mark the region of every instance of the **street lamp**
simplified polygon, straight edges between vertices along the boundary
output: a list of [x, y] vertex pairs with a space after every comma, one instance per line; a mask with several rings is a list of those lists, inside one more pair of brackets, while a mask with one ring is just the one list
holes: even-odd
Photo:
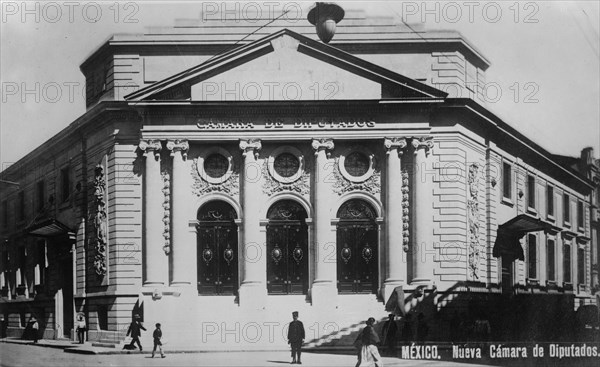
[[316, 27], [317, 34], [324, 43], [329, 43], [336, 31], [336, 24], [344, 18], [345, 12], [341, 7], [333, 3], [325, 3], [317, 2], [310, 10], [307, 17], [308, 21]]

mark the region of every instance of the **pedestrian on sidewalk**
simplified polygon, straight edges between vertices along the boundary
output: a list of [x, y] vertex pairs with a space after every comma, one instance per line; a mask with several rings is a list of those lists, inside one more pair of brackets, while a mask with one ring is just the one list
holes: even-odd
[[79, 313], [77, 317], [77, 321], [76, 325], [78, 340], [79, 344], [84, 344], [85, 340], [86, 324], [85, 316], [81, 313]]
[[129, 327], [126, 335], [128, 336], [131, 334], [132, 339], [129, 345], [129, 349], [134, 349], [134, 345], [136, 342], [141, 353], [143, 349], [139, 339], [141, 335], [141, 330], [146, 331], [140, 320], [140, 315], [135, 313], [134, 318]]
[[37, 319], [32, 315], [29, 322], [31, 326], [31, 331], [34, 344], [36, 344], [38, 343], [39, 335], [39, 325]]
[[355, 367], [364, 367], [368, 366], [383, 367], [383, 362], [376, 345], [380, 342], [379, 338], [373, 327], [375, 320], [372, 316], [367, 321], [364, 329], [359, 334], [355, 342], [355, 345], [361, 345], [358, 355], [358, 360]]
[[165, 356], [162, 347], [162, 341], [161, 343], [162, 336], [161, 325], [160, 323], [156, 323], [156, 328], [153, 333], [154, 346], [153, 349], [152, 354], [152, 358], [154, 358], [155, 352], [158, 346], [159, 351], [161, 355], [161, 358], [165, 358]]
[[301, 349], [303, 342], [305, 338], [305, 330], [302, 322], [298, 320], [299, 311], [292, 312], [293, 320], [289, 325], [288, 332], [288, 342], [291, 347], [291, 352], [292, 360], [291, 364], [302, 364], [301, 359]]

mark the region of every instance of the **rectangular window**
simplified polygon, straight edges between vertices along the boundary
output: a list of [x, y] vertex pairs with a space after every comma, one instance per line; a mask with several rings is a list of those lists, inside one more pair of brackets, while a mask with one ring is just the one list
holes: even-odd
[[534, 209], [535, 209], [536, 205], [535, 190], [535, 177], [530, 175], [528, 175], [527, 180], [527, 193], [528, 207]]
[[578, 248], [577, 253], [577, 274], [578, 284], [585, 284], [585, 249], [581, 248]]
[[35, 282], [37, 286], [45, 283], [46, 274], [46, 245], [44, 240], [40, 240], [37, 244], [37, 256], [38, 276]]
[[2, 203], [2, 228], [7, 228], [8, 226], [8, 203], [5, 199]]
[[531, 233], [528, 237], [528, 247], [527, 260], [528, 268], [527, 277], [531, 279], [537, 279], [537, 237]]
[[555, 280], [555, 241], [552, 239], [548, 239], [547, 244], [547, 250], [546, 254], [547, 260], [547, 280], [551, 281]]
[[26, 251], [25, 247], [19, 247], [18, 250], [18, 256], [19, 270], [20, 276], [18, 280], [19, 281], [19, 285], [23, 286], [26, 285], [26, 270], [27, 260]]
[[508, 199], [512, 199], [512, 169], [511, 165], [507, 163], [503, 163], [503, 197]]
[[577, 222], [578, 228], [584, 228], [584, 219], [585, 219], [583, 202], [580, 199], [577, 203]]
[[18, 200], [17, 217], [20, 221], [25, 219], [25, 193], [26, 192], [22, 191], [18, 193]]
[[563, 222], [566, 223], [570, 223], [570, 200], [569, 195], [565, 193], [564, 195], [563, 193]]
[[554, 190], [552, 186], [548, 185], [547, 187], [546, 196], [547, 196], [546, 200], [547, 214], [549, 216], [554, 216]]
[[70, 197], [71, 189], [70, 171], [69, 167], [68, 167], [61, 169], [61, 175], [60, 173], [61, 181], [61, 198], [62, 202], [64, 202], [68, 201]]
[[571, 247], [569, 244], [565, 244], [563, 248], [563, 281], [567, 283], [571, 283]]
[[44, 208], [45, 204], [45, 185], [44, 181], [39, 181], [37, 184], [36, 188], [37, 198], [37, 207], [38, 211], [40, 211]]

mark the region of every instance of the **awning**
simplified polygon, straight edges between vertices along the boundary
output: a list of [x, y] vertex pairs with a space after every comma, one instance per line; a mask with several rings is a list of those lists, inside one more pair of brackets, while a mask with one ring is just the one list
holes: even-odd
[[526, 214], [522, 214], [517, 216], [503, 224], [499, 226], [498, 230], [506, 230], [512, 232], [524, 234], [528, 232], [531, 232], [543, 230], [553, 232], [559, 232], [560, 228], [553, 225], [538, 218], [535, 218]]
[[67, 235], [70, 239], [75, 240], [75, 235], [74, 231], [64, 224], [54, 218], [46, 218], [33, 224], [26, 229], [26, 233], [30, 235], [41, 237], [54, 237], [62, 235]]
[[523, 249], [520, 244], [520, 240], [527, 232], [544, 231], [558, 233], [560, 228], [539, 219], [526, 214], [521, 214], [503, 224], [498, 227], [497, 235], [493, 250], [493, 257], [508, 256], [514, 259], [524, 260], [524, 256]]

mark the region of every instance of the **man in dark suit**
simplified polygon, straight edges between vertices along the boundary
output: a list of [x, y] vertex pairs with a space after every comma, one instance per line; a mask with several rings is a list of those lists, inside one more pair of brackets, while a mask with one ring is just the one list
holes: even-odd
[[301, 349], [303, 342], [305, 338], [305, 331], [302, 322], [298, 320], [298, 311], [292, 312], [293, 320], [289, 325], [288, 334], [288, 342], [291, 346], [291, 352], [292, 360], [291, 364], [301, 364]]
[[132, 339], [130, 344], [129, 345], [129, 349], [134, 349], [134, 343], [138, 343], [137, 344], [141, 353], [142, 349], [143, 351], [139, 338], [141, 335], [141, 330], [147, 331], [146, 330], [140, 321], [140, 317], [137, 313], [135, 316], [134, 314], [134, 319], [130, 325], [126, 335], [128, 336], [131, 334]]

